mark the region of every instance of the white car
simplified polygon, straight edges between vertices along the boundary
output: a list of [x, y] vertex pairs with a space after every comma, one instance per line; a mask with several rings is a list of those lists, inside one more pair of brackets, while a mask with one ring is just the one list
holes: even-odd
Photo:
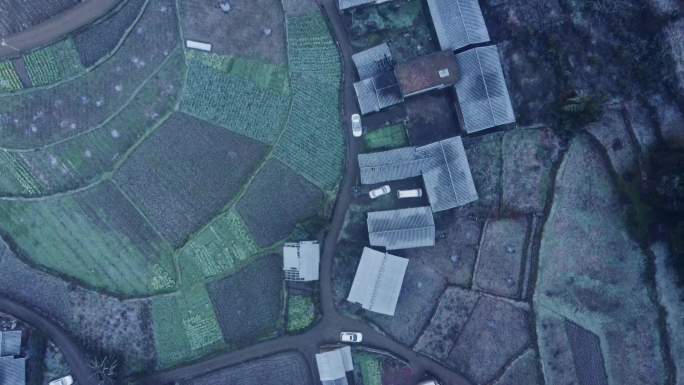
[[340, 333], [340, 340], [341, 342], [350, 343], [358, 343], [362, 342], [363, 338], [363, 337], [362, 333], [358, 332], [344, 332], [344, 331]]
[[73, 379], [74, 378], [70, 375], [54, 380], [49, 383], [49, 385], [71, 385], [74, 383]]
[[361, 122], [361, 116], [358, 114], [353, 114], [352, 116], [351, 114], [351, 119], [352, 133], [354, 137], [361, 137], [363, 133], [363, 130]]
[[401, 190], [397, 190], [397, 195], [399, 199], [410, 198], [417, 198], [422, 197], [423, 193], [423, 191], [420, 187], [415, 189]]
[[435, 379], [427, 379], [429, 380], [425, 380], [418, 383], [417, 385], [440, 385], [440, 383]]
[[389, 194], [391, 191], [391, 189], [389, 185], [385, 185], [383, 186], [369, 191], [369, 196], [371, 199], [375, 199], [381, 196]]

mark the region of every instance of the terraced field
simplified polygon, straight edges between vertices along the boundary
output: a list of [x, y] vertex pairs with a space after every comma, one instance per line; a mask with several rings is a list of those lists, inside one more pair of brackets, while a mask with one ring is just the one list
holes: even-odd
[[55, 83], [60, 80], [73, 77], [81, 73], [85, 70], [81, 64], [72, 39], [66, 39], [62, 41], [47, 47], [36, 50], [25, 56], [24, 60], [31, 82], [33, 86], [43, 86]]
[[13, 66], [11, 62], [6, 61], [4, 62], [0, 62], [0, 92], [16, 91], [22, 88], [22, 85], [20, 79]]

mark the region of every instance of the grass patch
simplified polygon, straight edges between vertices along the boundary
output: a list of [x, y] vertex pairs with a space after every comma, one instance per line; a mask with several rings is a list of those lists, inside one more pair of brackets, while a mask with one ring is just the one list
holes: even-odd
[[374, 355], [363, 353], [359, 353], [354, 356], [356, 362], [359, 367], [363, 381], [363, 385], [382, 385], [382, 366], [383, 364], [382, 359]]
[[170, 295], [158, 296], [153, 299], [151, 309], [158, 363], [157, 369], [168, 368], [187, 361], [198, 358], [211, 352], [224, 348], [225, 344], [210, 300], [204, 285], [197, 285]]
[[0, 62], [0, 92], [9, 92], [18, 90], [22, 88], [22, 84], [19, 77], [14, 68], [11, 62]]
[[365, 136], [365, 144], [366, 150], [379, 150], [390, 149], [407, 146], [408, 144], [408, 139], [405, 128], [401, 123], [400, 124], [388, 126], [369, 132]]
[[42, 86], [52, 84], [64, 79], [77, 75], [85, 70], [81, 64], [79, 55], [72, 40], [68, 38], [52, 45], [32, 52], [24, 57], [26, 68], [33, 86]]
[[287, 331], [290, 332], [296, 332], [301, 331], [309, 327], [314, 321], [316, 317], [316, 310], [312, 298], [308, 296], [296, 295], [288, 296]]

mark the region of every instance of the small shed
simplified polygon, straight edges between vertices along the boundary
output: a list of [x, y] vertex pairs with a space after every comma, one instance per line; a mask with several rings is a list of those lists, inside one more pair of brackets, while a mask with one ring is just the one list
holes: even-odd
[[392, 55], [389, 47], [387, 43], [383, 43], [352, 55], [352, 60], [357, 70], [360, 79], [367, 79], [379, 75], [384, 72], [391, 71], [392, 61]]
[[395, 69], [396, 76], [403, 96], [408, 97], [433, 90], [446, 88], [456, 83], [459, 75], [455, 55], [450, 51], [442, 51], [431, 54], [418, 57], [410, 61], [403, 63], [397, 65]]
[[315, 281], [319, 279], [320, 249], [320, 244], [316, 241], [305, 241], [294, 243], [285, 243], [283, 250], [283, 267], [285, 275], [285, 279], [291, 281]]
[[395, 312], [408, 263], [408, 259], [388, 254], [366, 247], [364, 250], [354, 278], [350, 292], [347, 298], [349, 302], [359, 303], [364, 309], [378, 313], [393, 316]]
[[323, 385], [348, 385], [346, 373], [354, 370], [350, 346], [345, 346], [317, 353], [315, 357], [320, 379]]
[[21, 354], [21, 350], [22, 330], [10, 330], [8, 331], [0, 331], [0, 357], [10, 356], [11, 357], [16, 356]]
[[382, 73], [373, 77], [354, 83], [354, 86], [361, 114], [366, 114], [379, 111], [385, 108], [401, 103], [403, 100], [400, 88], [394, 73], [390, 71]]

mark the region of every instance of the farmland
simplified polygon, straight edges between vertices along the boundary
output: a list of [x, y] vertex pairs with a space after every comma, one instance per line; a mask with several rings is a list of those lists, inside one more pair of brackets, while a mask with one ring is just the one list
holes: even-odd
[[141, 12], [146, 0], [127, 0], [114, 15], [110, 16], [106, 19], [90, 26], [82, 31], [78, 32], [73, 38], [73, 40], [81, 62], [85, 67], [91, 67], [115, 49], [120, 42], [131, 29], [136, 19]]
[[33, 86], [43, 86], [55, 83], [61, 80], [73, 77], [84, 71], [79, 59], [79, 56], [72, 39], [66, 39], [47, 47], [42, 48], [32, 52], [24, 57], [27, 70]]
[[16, 245], [22, 256], [40, 267], [63, 276], [75, 279], [89, 286], [124, 295], [141, 295], [168, 290], [175, 286], [175, 278], [171, 258], [171, 250], [168, 244], [156, 234], [120, 192], [110, 183], [103, 183], [90, 189], [73, 194], [37, 200], [0, 201], [0, 228], [9, 241]]
[[102, 123], [129, 101], [143, 82], [152, 75], [155, 71], [170, 54], [177, 43], [177, 22], [173, 0], [157, 0], [149, 3], [135, 30], [112, 57], [93, 70], [49, 89], [31, 89], [16, 95], [0, 97], [0, 124], [3, 128], [1, 140], [5, 148], [33, 148], [86, 131]]
[[341, 71], [339, 53], [329, 32], [325, 19], [317, 10], [307, 14], [296, 16], [290, 16], [286, 18], [288, 53], [288, 60], [291, 78], [295, 84], [300, 76], [310, 76], [325, 82], [330, 86], [338, 87], [341, 79]]
[[290, 103], [287, 82], [287, 74], [284, 68], [257, 62], [247, 62], [242, 59], [193, 52], [187, 56], [188, 78], [181, 105], [181, 110], [189, 114], [222, 126], [236, 133], [270, 144], [276, 141], [283, 127], [283, 123], [286, 119]]
[[0, 62], [0, 92], [4, 92], [15, 91], [21, 89], [22, 85], [19, 77], [16, 72], [12, 63], [8, 61], [3, 61], [5, 62]]
[[115, 174], [114, 180], [142, 211], [160, 233], [176, 247], [180, 246], [188, 235], [196, 231], [218, 213], [237, 193], [249, 175], [253, 173], [267, 149], [262, 144], [182, 113], [176, 113], [138, 147]]
[[244, 220], [257, 244], [263, 247], [270, 246], [276, 242], [284, 240], [292, 231], [297, 223], [317, 214], [323, 201], [324, 196], [320, 190], [276, 159], [270, 159], [256, 176], [237, 205], [237, 209]]
[[223, 337], [215, 316], [212, 305], [204, 285], [198, 285], [191, 287], [187, 287], [180, 291], [169, 295], [164, 295], [153, 298], [151, 308], [157, 356], [157, 368], [167, 368], [198, 357], [224, 347]]
[[177, 50], [161, 68], [159, 72], [148, 81], [122, 111], [104, 124], [82, 135], [33, 151], [18, 151], [0, 150], [0, 196], [31, 196], [49, 194], [77, 188], [92, 182], [113, 168], [133, 146], [170, 113], [175, 104], [180, 91], [184, 68], [181, 50]]
[[259, 258], [237, 273], [207, 285], [209, 294], [214, 306], [221, 329], [226, 342], [233, 347], [239, 347], [253, 343], [258, 340], [268, 338], [281, 333], [283, 328], [282, 308], [283, 304], [283, 277], [281, 261], [281, 257], [277, 255], [268, 255]]
[[38, 5], [34, 3], [26, 1], [6, 0], [0, 0], [0, 9], [6, 10], [11, 8], [12, 12], [12, 17], [4, 17], [0, 18], [0, 35], [5, 36], [19, 32], [40, 23], [78, 3], [80, 0], [54, 0], [43, 2]]

